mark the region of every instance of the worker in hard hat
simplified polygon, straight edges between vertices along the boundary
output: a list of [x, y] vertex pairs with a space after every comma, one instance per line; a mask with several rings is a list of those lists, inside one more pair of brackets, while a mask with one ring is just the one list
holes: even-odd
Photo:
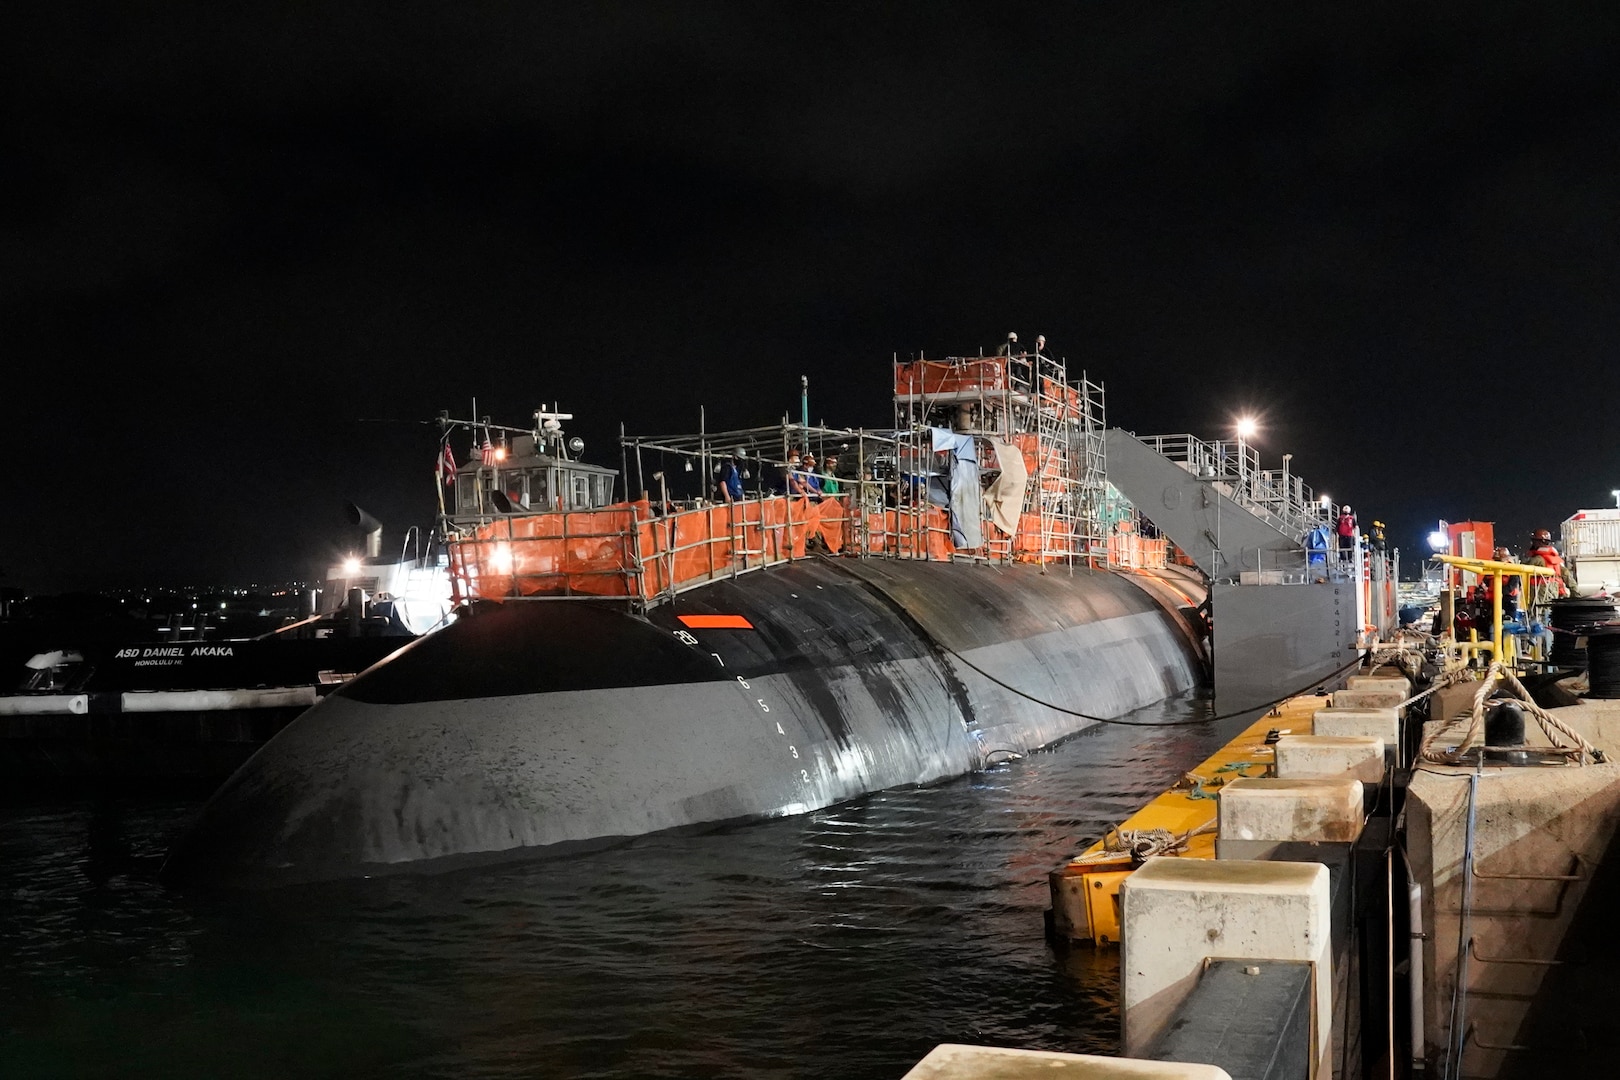
[[1532, 565], [1544, 566], [1556, 572], [1553, 578], [1537, 578], [1538, 601], [1543, 603], [1549, 600], [1568, 596], [1573, 583], [1570, 569], [1554, 544], [1550, 532], [1543, 528], [1536, 531], [1532, 536], [1532, 543], [1526, 554], [1526, 562]]
[[1341, 562], [1349, 562], [1353, 560], [1357, 541], [1358, 529], [1356, 519], [1351, 506], [1347, 504], [1342, 506], [1336, 524], [1336, 532], [1338, 536], [1339, 557]]
[[[1517, 618], [1521, 596], [1521, 578], [1516, 574], [1505, 574], [1502, 578], [1502, 612], [1504, 619], [1512, 620]], [[1494, 561], [1501, 563], [1511, 563], [1515, 561], [1507, 547], [1497, 547], [1493, 554]], [[1491, 582], [1490, 578], [1484, 578], [1487, 600], [1490, 594]]]

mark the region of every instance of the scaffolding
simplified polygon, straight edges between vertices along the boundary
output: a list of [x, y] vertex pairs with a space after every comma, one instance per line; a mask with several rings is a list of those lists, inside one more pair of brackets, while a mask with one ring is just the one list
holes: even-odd
[[[1164, 543], [1120, 536], [1106, 475], [1104, 389], [1084, 376], [1071, 385], [1064, 361], [1036, 354], [894, 360], [894, 428], [882, 431], [831, 428], [789, 421], [757, 428], [663, 436], [621, 436], [627, 497], [622, 503], [532, 508], [504, 499], [503, 509], [464, 524], [450, 540], [452, 579], [457, 599], [616, 597], [647, 605], [709, 582], [812, 556], [1010, 562], [1128, 568], [1164, 566]], [[839, 454], [837, 475], [795, 466], [797, 453]], [[733, 466], [743, 478], [741, 499], [722, 491], [718, 480]], [[805, 495], [794, 481], [813, 477], [825, 490]]]
[[895, 430], [904, 444], [903, 459], [928, 461], [939, 429], [972, 437], [980, 446], [981, 475], [992, 484], [1005, 469], [999, 457], [1010, 448], [1022, 458], [1026, 481], [1016, 528], [1007, 529], [988, 521], [981, 555], [989, 559], [1096, 564], [1106, 560], [1106, 463], [1104, 445], [1106, 425], [1103, 387], [1084, 376], [1071, 385], [1064, 360], [1029, 354], [895, 361]]

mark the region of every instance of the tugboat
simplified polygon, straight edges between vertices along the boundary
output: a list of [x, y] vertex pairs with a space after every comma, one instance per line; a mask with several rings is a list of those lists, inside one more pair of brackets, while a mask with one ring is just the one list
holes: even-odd
[[[29, 656], [0, 700], [0, 777], [9, 791], [32, 794], [125, 786], [199, 786], [211, 791], [275, 734], [330, 691], [415, 638], [453, 620], [447, 554], [441, 549], [384, 557], [380, 551], [382, 524], [352, 503], [347, 506], [351, 523], [365, 529], [365, 550], [329, 567], [324, 588], [305, 598], [306, 615], [263, 634], [223, 637], [203, 619], [170, 623], [145, 634], [85, 635], [83, 640], [49, 641]], [[411, 545], [418, 535], [411, 529], [404, 544]]]
[[[443, 447], [470, 431], [485, 451], [440, 478], [457, 620], [346, 682], [281, 732], [218, 790], [165, 863], [169, 880], [252, 886], [422, 870], [576, 850], [662, 830], [802, 813], [894, 786], [929, 784], [983, 768], [1206, 683], [1205, 581], [1106, 483], [1102, 387], [1043, 354], [894, 361], [894, 427], [880, 431], [826, 428], [802, 422], [673, 438], [621, 437], [628, 476], [582, 462], [554, 407], [521, 429], [440, 415]], [[690, 476], [700, 490], [674, 490]]]

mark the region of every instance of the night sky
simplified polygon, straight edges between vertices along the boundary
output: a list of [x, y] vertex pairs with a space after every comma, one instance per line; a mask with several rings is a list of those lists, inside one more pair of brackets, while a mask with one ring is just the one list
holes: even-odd
[[553, 4], [121, 5], [65, 1], [11, 13], [1, 49], [0, 333], [8, 452], [0, 585], [50, 591], [123, 583], [259, 581], [317, 574], [342, 540], [345, 499], [400, 529], [432, 524], [438, 410], [522, 425], [543, 402], [560, 402], [596, 462], [618, 465], [617, 433], [697, 429], [767, 424], [798, 408], [799, 375], [809, 375], [812, 417], [841, 427], [888, 423], [891, 354], [960, 354], [1035, 335], [1106, 386], [1109, 422], [1140, 432], [1228, 436], [1237, 414], [1257, 411], [1265, 466], [1292, 451], [1294, 471], [1388, 530], [1410, 559], [1436, 518], [1493, 520], [1514, 544], [1620, 488], [1620, 453], [1613, 434], [1620, 200], [1620, 9], [1606, 5], [997, 5]]

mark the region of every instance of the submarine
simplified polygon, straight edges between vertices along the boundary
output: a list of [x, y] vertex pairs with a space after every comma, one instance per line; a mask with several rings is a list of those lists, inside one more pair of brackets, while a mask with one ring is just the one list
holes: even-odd
[[[1070, 383], [1063, 361], [1031, 353], [894, 362], [896, 427], [869, 432], [791, 424], [682, 437], [624, 438], [626, 465], [634, 454], [639, 498], [614, 501], [617, 472], [579, 460], [580, 442], [561, 433], [568, 414], [540, 409], [524, 429], [440, 416], [442, 517], [459, 617], [359, 674], [295, 719], [226, 780], [168, 854], [162, 873], [170, 882], [250, 888], [451, 868], [601, 847], [645, 834], [805, 813], [888, 788], [941, 782], [1056, 742], [1092, 725], [1200, 687], [1209, 677], [1204, 579], [1109, 491], [1102, 465], [1102, 388], [1084, 378]], [[672, 499], [666, 474], [642, 470], [647, 456], [685, 458], [712, 489], [693, 499]], [[451, 442], [469, 432], [482, 450], [456, 467]], [[819, 450], [842, 464], [821, 471], [798, 456]]]

